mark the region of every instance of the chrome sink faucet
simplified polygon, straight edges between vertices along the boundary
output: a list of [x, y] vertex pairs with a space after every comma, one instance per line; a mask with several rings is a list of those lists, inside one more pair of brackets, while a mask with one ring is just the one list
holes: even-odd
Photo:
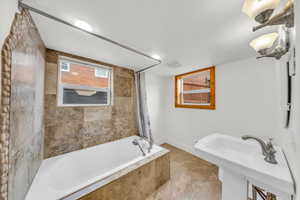
[[265, 161], [272, 164], [278, 164], [277, 160], [275, 155], [276, 151], [274, 148], [273, 144], [273, 140], [271, 137], [267, 143], [266, 144], [263, 140], [253, 136], [247, 135], [241, 137], [243, 138], [241, 139], [246, 140], [251, 139], [255, 140], [260, 144], [262, 151], [262, 153], [265, 157]]

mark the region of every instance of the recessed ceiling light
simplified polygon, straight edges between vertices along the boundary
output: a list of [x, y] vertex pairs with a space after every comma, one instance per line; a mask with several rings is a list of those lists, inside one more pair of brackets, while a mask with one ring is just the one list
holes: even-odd
[[159, 60], [162, 58], [158, 55], [156, 54], [151, 56], [153, 57], [152, 58]]
[[93, 29], [92, 28], [89, 24], [83, 21], [79, 20], [78, 20], [76, 21], [75, 22], [75, 26], [77, 26], [77, 27], [87, 31], [90, 32], [92, 32]]

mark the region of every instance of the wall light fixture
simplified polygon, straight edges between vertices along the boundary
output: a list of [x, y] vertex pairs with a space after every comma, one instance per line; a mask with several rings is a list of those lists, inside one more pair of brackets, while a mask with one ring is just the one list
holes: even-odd
[[258, 22], [262, 24], [268, 21], [273, 13], [275, 9], [276, 9], [280, 2], [280, 0], [246, 0], [244, 3], [242, 11], [246, 14], [251, 18], [255, 19]]
[[250, 42], [250, 46], [257, 52], [261, 55], [256, 58], [270, 57], [274, 58], [279, 59], [288, 52], [289, 46], [288, 48], [288, 43], [282, 39], [278, 33], [268, 33], [270, 34], [266, 34], [259, 37]]
[[279, 6], [280, 0], [245, 0], [242, 11], [246, 14], [251, 18], [255, 19], [256, 21], [260, 23], [261, 24], [253, 28], [253, 31], [256, 31], [262, 28], [267, 26], [280, 25], [284, 25], [289, 28], [293, 27], [294, 25], [294, 1], [292, 0], [288, 0], [283, 9], [280, 13], [271, 17], [275, 9]]

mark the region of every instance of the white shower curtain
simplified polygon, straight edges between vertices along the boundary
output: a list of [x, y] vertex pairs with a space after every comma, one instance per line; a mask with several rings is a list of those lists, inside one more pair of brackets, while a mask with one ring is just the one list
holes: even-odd
[[145, 137], [146, 138], [150, 141], [153, 142], [152, 132], [151, 131], [149, 114], [147, 105], [147, 101], [146, 86], [145, 73], [143, 72], [137, 72], [135, 77], [136, 79], [137, 102], [137, 110], [138, 118], [139, 132], [141, 137]]

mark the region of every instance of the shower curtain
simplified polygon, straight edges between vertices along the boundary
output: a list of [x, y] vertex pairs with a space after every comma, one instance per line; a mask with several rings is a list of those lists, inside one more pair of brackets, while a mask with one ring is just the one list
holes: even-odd
[[138, 120], [139, 130], [140, 136], [146, 138], [150, 141], [153, 142], [153, 139], [150, 125], [150, 121], [147, 104], [146, 86], [145, 73], [143, 72], [137, 72], [135, 76], [136, 80], [137, 101], [137, 110]]

